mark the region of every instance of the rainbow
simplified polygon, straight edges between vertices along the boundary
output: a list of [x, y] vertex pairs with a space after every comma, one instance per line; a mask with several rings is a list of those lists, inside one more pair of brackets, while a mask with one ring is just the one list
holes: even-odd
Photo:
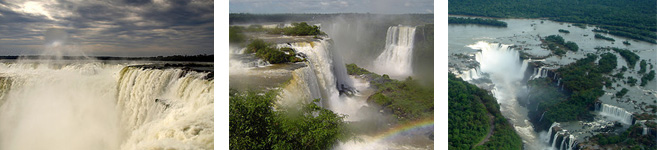
[[433, 116], [428, 118], [414, 121], [404, 124], [391, 128], [388, 130], [384, 132], [380, 133], [373, 137], [378, 141], [381, 140], [385, 140], [396, 136], [402, 133], [410, 131], [414, 129], [424, 128], [429, 127], [433, 127], [434, 123]]

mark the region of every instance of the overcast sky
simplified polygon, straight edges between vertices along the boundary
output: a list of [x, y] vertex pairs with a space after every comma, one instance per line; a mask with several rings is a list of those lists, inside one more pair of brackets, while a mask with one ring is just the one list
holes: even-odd
[[45, 31], [63, 31], [64, 35], [68, 34], [67, 39], [64, 43], [67, 49], [73, 49], [83, 52], [87, 55], [134, 56], [151, 56], [180, 54], [184, 55], [205, 54], [213, 54], [213, 16], [213, 0], [108, 0], [99, 1], [93, 0], [48, 0], [40, 1], [0, 0], [0, 55], [40, 54], [54, 44], [46, 42]]
[[393, 14], [416, 13], [433, 13], [433, 0], [230, 0], [230, 8], [229, 12], [234, 13], [374, 13]]

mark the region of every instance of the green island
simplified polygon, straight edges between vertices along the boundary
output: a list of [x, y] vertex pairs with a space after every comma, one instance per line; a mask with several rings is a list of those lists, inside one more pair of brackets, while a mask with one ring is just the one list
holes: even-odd
[[513, 127], [501, 113], [499, 106], [495, 98], [488, 93], [488, 91], [481, 89], [476, 86], [466, 82], [450, 73], [448, 82], [449, 91], [448, 95], [449, 107], [448, 116], [449, 124], [448, 128], [449, 144], [449, 149], [496, 149], [519, 150], [523, 148], [522, 141], [515, 131]]
[[449, 17], [448, 19], [448, 23], [451, 24], [472, 24], [483, 25], [501, 27], [507, 27], [507, 23], [505, 22], [493, 19], [472, 18], [455, 17]]
[[612, 38], [610, 37], [609, 37], [596, 33], [594, 37], [594, 38], [599, 39], [601, 39], [614, 42], [616, 40]]
[[[600, 145], [606, 146], [606, 148], [619, 149], [639, 150], [646, 149], [654, 149], [656, 144], [654, 140], [651, 140], [650, 135], [642, 135], [642, 129], [641, 125], [635, 124], [630, 127], [630, 128], [619, 134], [617, 133], [606, 133], [598, 134], [592, 137], [591, 137], [590, 141], [594, 141]], [[647, 123], [646, 126], [653, 128], [657, 126], [653, 123]], [[620, 128], [620, 123], [617, 123], [616, 126], [610, 128]]]
[[579, 48], [577, 44], [575, 42], [569, 41], [565, 42], [563, 38], [564, 37], [562, 37], [558, 35], [549, 35], [551, 36], [546, 36], [542, 41], [544, 45], [547, 45], [547, 49], [551, 50], [553, 54], [560, 56], [562, 56], [566, 54], [566, 50], [570, 50], [576, 52], [577, 52]]
[[297, 62], [304, 61], [304, 59], [297, 57], [296, 56], [296, 52], [291, 48], [277, 48], [273, 46], [273, 44], [265, 42], [264, 41], [259, 39], [255, 39], [250, 43], [248, 44], [244, 53], [255, 53], [255, 56], [264, 60], [272, 64], [284, 63], [293, 62]]
[[269, 34], [276, 34], [294, 36], [309, 36], [313, 35], [317, 38], [318, 35], [326, 35], [326, 33], [322, 32], [318, 26], [314, 25], [310, 25], [305, 22], [294, 22], [291, 27], [262, 28], [262, 25], [251, 25], [247, 27], [239, 26], [229, 26], [229, 42], [232, 44], [241, 44], [248, 40], [244, 32], [265, 32]]
[[[657, 19], [654, 18], [657, 13], [657, 3], [652, 0], [640, 0], [628, 2], [613, 0], [588, 0], [566, 1], [536, 1], [524, 0], [520, 1], [510, 0], [498, 0], [494, 1], [482, 0], [449, 0], [448, 4], [449, 6], [448, 11], [450, 15], [465, 15], [500, 18], [547, 18], [554, 21], [567, 22], [579, 24], [588, 24], [597, 26], [606, 33], [652, 43], [657, 43]], [[581, 28], [585, 25], [577, 25]]]
[[422, 85], [416, 80], [409, 77], [402, 81], [399, 81], [394, 79], [390, 79], [388, 75], [380, 75], [373, 73], [354, 64], [346, 64], [348, 75], [354, 75], [363, 77], [370, 82], [371, 87], [376, 89], [375, 93], [368, 97], [367, 101], [383, 107], [384, 111], [392, 113], [393, 117], [398, 119], [401, 123], [430, 117], [433, 117], [434, 104], [433, 101], [433, 86]]

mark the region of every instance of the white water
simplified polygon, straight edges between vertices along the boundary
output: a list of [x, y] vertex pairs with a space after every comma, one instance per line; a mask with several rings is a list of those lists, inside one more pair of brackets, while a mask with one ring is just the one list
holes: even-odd
[[[322, 107], [329, 109], [336, 113], [346, 115], [345, 121], [353, 122], [371, 118], [381, 114], [377, 111], [366, 109], [368, 105], [366, 99], [374, 92], [370, 88], [369, 82], [352, 76], [347, 75], [346, 69], [340, 59], [341, 59], [332, 48], [330, 39], [311, 42], [299, 42], [287, 44], [279, 44], [278, 47], [288, 47], [292, 48], [298, 52], [306, 55], [308, 62], [302, 62], [309, 66], [293, 70], [293, 77], [289, 84], [285, 85], [279, 97], [281, 104], [286, 105], [297, 103], [300, 101], [321, 98]], [[425, 149], [428, 147], [416, 147], [416, 145], [401, 144], [383, 140], [376, 139], [367, 135], [357, 135], [362, 141], [356, 140], [339, 143], [334, 149], [402, 149]], [[353, 96], [341, 95], [338, 88], [341, 83], [357, 91]], [[417, 136], [418, 139], [427, 140], [422, 136]], [[347, 78], [340, 78], [342, 76]]]
[[476, 60], [480, 65], [480, 71], [489, 74], [489, 77], [495, 86], [492, 91], [493, 95], [500, 104], [500, 110], [505, 117], [509, 119], [525, 144], [527, 149], [545, 149], [549, 147], [543, 142], [538, 141], [538, 136], [534, 129], [533, 125], [529, 121], [527, 115], [527, 109], [518, 104], [517, 98], [521, 91], [526, 91], [526, 89], [522, 89], [524, 84], [522, 82], [527, 65], [529, 61], [521, 61], [518, 51], [509, 48], [509, 45], [480, 41], [472, 45], [468, 45], [469, 48], [480, 50], [475, 56]]
[[311, 100], [318, 99], [322, 98], [321, 89], [318, 84], [319, 84], [317, 77], [312, 69], [308, 67], [303, 67], [293, 71], [292, 76], [293, 76], [289, 84], [285, 86], [279, 95], [281, 100], [278, 103], [287, 106], [291, 106], [297, 103], [302, 101], [311, 102]]
[[632, 124], [632, 114], [622, 108], [607, 104], [602, 104], [602, 108], [600, 112], [600, 114], [607, 117], [612, 120], [622, 122], [620, 123], [628, 124]]
[[390, 26], [387, 31], [385, 50], [380, 54], [374, 62], [375, 69], [377, 73], [383, 74], [387, 74], [392, 77], [403, 78], [412, 75], [412, 60], [413, 48], [415, 32], [416, 27], [402, 26]]
[[543, 67], [538, 67], [540, 68], [534, 68], [534, 71], [532, 75], [531, 75], [529, 80], [533, 80], [534, 79], [548, 77], [548, 70]]
[[[0, 149], [62, 149], [69, 150], [106, 149], [110, 150], [121, 149], [213, 149], [213, 80], [201, 79], [207, 74], [190, 72], [183, 75], [183, 71], [178, 69], [154, 70], [144, 70], [136, 68], [124, 68], [126, 65], [111, 65], [93, 62], [83, 62], [68, 64], [55, 64], [21, 63], [0, 63], [0, 75], [10, 78], [2, 82], [10, 87], [2, 89], [4, 103], [0, 103]], [[159, 98], [163, 102], [154, 102]]]
[[[362, 119], [358, 117], [358, 111], [367, 104], [364, 99], [356, 99], [340, 94], [340, 89], [343, 85], [348, 88], [354, 88], [353, 81], [348, 75], [344, 64], [338, 65], [341, 61], [339, 56], [335, 56], [331, 44], [330, 39], [326, 39], [314, 42], [298, 42], [289, 44], [279, 44], [278, 47], [290, 47], [297, 51], [306, 55], [308, 62], [306, 63], [310, 69], [314, 72], [315, 77], [305, 77], [313, 80], [305, 81], [309, 88], [319, 85], [321, 95], [322, 95], [321, 105], [337, 113], [348, 115], [345, 119], [347, 121], [356, 121]], [[310, 93], [301, 95], [313, 95], [312, 89]], [[314, 83], [315, 78], [317, 83]]]
[[475, 80], [481, 78], [482, 76], [478, 68], [473, 68], [469, 70], [464, 72], [459, 76], [465, 81]]

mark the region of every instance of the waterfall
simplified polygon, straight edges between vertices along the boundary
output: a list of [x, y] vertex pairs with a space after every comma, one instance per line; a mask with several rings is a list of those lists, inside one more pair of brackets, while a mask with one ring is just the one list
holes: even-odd
[[[543, 114], [542, 112], [541, 118], [540, 116], [539, 123], [541, 121], [544, 115], [547, 111], [546, 110]], [[550, 128], [550, 130], [551, 130], [551, 129]]]
[[562, 131], [558, 131], [554, 136], [554, 137], [551, 144], [552, 149], [556, 149], [556, 144], [560, 133], [561, 135]]
[[539, 78], [548, 77], [548, 71], [550, 70], [543, 68], [545, 67], [540, 67], [537, 69], [538, 68], [534, 68], [534, 73], [530, 76], [529, 80], [531, 80]]
[[0, 74], [4, 79], [2, 85], [4, 103], [0, 107], [0, 149], [118, 149], [121, 142], [121, 131], [120, 122], [115, 107], [116, 79], [112, 76], [119, 71], [121, 67], [107, 66], [97, 63], [66, 65], [52, 65], [33, 63], [1, 63], [0, 68]]
[[469, 70], [462, 73], [460, 77], [465, 81], [475, 80], [481, 78], [482, 75], [481, 74], [478, 70], [477, 68], [473, 68]]
[[311, 68], [307, 67], [303, 67], [293, 71], [292, 76], [293, 76], [288, 85], [286, 85], [280, 93], [280, 97], [281, 101], [278, 101], [282, 104], [287, 105], [295, 104], [296, 102], [303, 101], [311, 102], [311, 100], [316, 99], [321, 99], [321, 92], [318, 80], [316, 75]]
[[346, 114], [353, 117], [347, 117], [346, 120], [354, 120], [357, 112], [364, 104], [353, 102], [356, 101], [340, 93], [353, 90], [353, 81], [349, 77], [346, 71], [345, 65], [342, 62], [340, 57], [337, 57], [331, 45], [330, 39], [327, 38], [322, 40], [313, 42], [298, 42], [289, 44], [279, 44], [278, 47], [289, 47], [300, 53], [302, 53], [306, 55], [308, 61], [306, 63], [310, 69], [314, 73], [315, 77], [311, 77], [310, 73], [306, 77], [315, 78], [316, 82], [312, 81], [306, 81], [310, 88], [318, 87], [321, 94], [321, 98], [320, 105], [340, 114]]
[[378, 56], [374, 62], [375, 69], [378, 73], [383, 74], [387, 74], [391, 76], [404, 78], [408, 76], [412, 75], [412, 58], [414, 41], [415, 33], [416, 28], [408, 26], [392, 26], [388, 28], [386, 38], [386, 43], [384, 51]]
[[[163, 148], [167, 147], [181, 149], [204, 149], [213, 147], [214, 123], [213, 119], [214, 109], [213, 105], [214, 101], [214, 81], [203, 79], [208, 73], [189, 72], [179, 69], [144, 69], [136, 67], [125, 67], [120, 71], [117, 92], [117, 106], [121, 111], [121, 119], [127, 131], [131, 131], [127, 136], [127, 141], [120, 147], [123, 149], [144, 149]], [[160, 141], [168, 141], [172, 143], [163, 143]]]
[[568, 138], [567, 139], [565, 135], [560, 145], [559, 150], [565, 149], [564, 148], [565, 143], [566, 145], [566, 141]]
[[554, 127], [559, 125], [559, 123], [555, 122], [550, 126], [550, 127], [548, 131], [548, 138], [546, 142], [549, 143], [553, 142], [551, 141], [552, 133]]
[[161, 70], [126, 67], [122, 64], [115, 65], [92, 62], [65, 64], [49, 64], [16, 62], [0, 64], [0, 74], [11, 80], [1, 80], [0, 89], [7, 93], [3, 98], [5, 102], [0, 107], [0, 149], [109, 149], [213, 149], [213, 121], [214, 109], [213, 80], [204, 79], [207, 74], [177, 69], [167, 69]]
[[501, 114], [507, 117], [522, 139], [526, 149], [539, 149], [542, 147], [549, 147], [537, 139], [538, 135], [534, 131], [534, 127], [531, 123], [526, 113], [527, 109], [519, 104], [518, 99], [519, 96], [525, 96], [523, 86], [527, 84], [522, 82], [524, 79], [529, 60], [521, 60], [520, 56], [518, 51], [511, 48], [507, 45], [498, 43], [490, 43], [483, 41], [466, 46], [479, 51], [475, 55], [475, 59], [479, 64], [479, 72], [487, 74], [488, 80], [489, 78], [494, 86], [491, 91], [492, 94], [500, 105]]
[[632, 124], [632, 114], [622, 108], [607, 104], [602, 104], [602, 108], [600, 112], [601, 115], [606, 116], [614, 120], [620, 121], [621, 123], [628, 124]]
[[642, 135], [647, 135], [649, 132], [649, 128], [645, 127], [643, 127]]
[[558, 87], [560, 84], [561, 77], [560, 79], [559, 77], [557, 84]]
[[330, 87], [334, 87], [339, 91], [348, 90], [354, 86], [348, 75], [344, 64], [341, 57], [339, 57], [339, 54], [334, 51], [332, 45], [331, 47], [332, 42], [328, 38], [323, 40], [312, 42], [298, 42], [289, 44], [280, 44], [276, 46], [281, 47], [289, 47], [293, 49], [298, 52], [302, 53], [306, 55], [308, 61], [308, 65], [313, 69], [321, 86], [332, 90], [334, 88], [327, 88]]

